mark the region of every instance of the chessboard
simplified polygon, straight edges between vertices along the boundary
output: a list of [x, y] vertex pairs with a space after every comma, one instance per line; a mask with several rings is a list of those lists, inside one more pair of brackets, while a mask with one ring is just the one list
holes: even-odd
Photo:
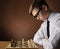
[[34, 43], [32, 39], [26, 41], [23, 39], [20, 41], [12, 40], [6, 48], [7, 49], [38, 49], [38, 46]]

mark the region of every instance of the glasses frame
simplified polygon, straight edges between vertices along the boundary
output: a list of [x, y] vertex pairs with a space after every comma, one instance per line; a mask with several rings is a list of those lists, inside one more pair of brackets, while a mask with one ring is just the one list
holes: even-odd
[[40, 9], [34, 17], [35, 17], [35, 18], [39, 16], [36, 15], [39, 15]]
[[36, 16], [40, 14], [39, 13], [42, 9], [41, 7], [35, 16], [34, 15], [35, 18], [39, 16]]

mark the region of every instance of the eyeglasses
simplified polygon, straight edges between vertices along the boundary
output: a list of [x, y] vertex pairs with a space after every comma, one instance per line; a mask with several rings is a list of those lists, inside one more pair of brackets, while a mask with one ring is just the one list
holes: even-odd
[[34, 15], [35, 18], [39, 16], [36, 16], [40, 14], [39, 13], [42, 9], [40, 6], [39, 10], [35, 16]]
[[37, 15], [39, 15], [40, 9], [34, 17], [35, 17], [36, 19]]
[[[41, 7], [35, 16], [34, 15], [35, 18], [39, 16], [36, 16], [40, 14], [39, 13], [42, 9]], [[32, 13], [29, 14], [32, 15]]]

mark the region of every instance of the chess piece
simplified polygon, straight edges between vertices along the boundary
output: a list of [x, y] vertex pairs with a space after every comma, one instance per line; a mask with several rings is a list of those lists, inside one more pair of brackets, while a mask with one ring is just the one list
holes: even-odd
[[[28, 40], [28, 41], [24, 41], [24, 39], [22, 39], [22, 41], [12, 40], [11, 43], [9, 44], [6, 49], [11, 49], [12, 48], [12, 49], [38, 49], [38, 46], [33, 41], [32, 39]], [[10, 44], [11, 44], [11, 45]]]
[[35, 45], [32, 39], [30, 39], [30, 41], [31, 47], [35, 47]]
[[29, 39], [28, 42], [28, 47], [31, 48], [31, 45]]
[[14, 40], [12, 40], [11, 42], [11, 46], [12, 48], [14, 44]]
[[14, 47], [16, 47], [17, 43], [16, 39], [14, 42]]
[[16, 47], [17, 43], [17, 41], [16, 40], [12, 40], [11, 43], [11, 47]]
[[24, 47], [24, 37], [22, 40], [22, 47]]

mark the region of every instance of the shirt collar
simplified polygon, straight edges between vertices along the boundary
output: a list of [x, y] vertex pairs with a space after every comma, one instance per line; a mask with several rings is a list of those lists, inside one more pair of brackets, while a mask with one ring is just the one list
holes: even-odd
[[50, 22], [53, 16], [54, 12], [50, 12], [52, 13], [50, 14], [48, 19]]

